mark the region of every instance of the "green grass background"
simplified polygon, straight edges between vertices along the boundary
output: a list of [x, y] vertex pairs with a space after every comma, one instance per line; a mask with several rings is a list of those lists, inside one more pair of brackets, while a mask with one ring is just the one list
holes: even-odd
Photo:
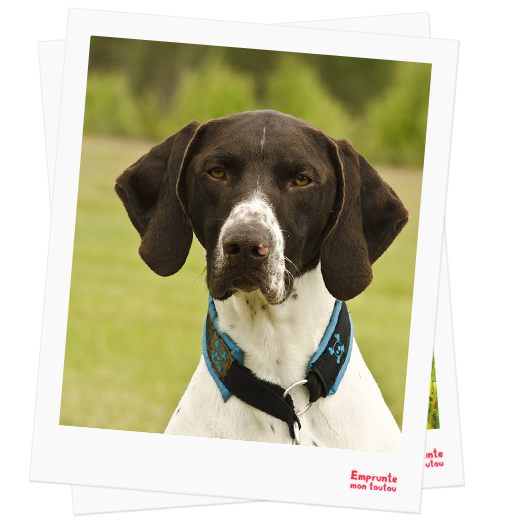
[[[116, 176], [148, 150], [154, 142], [86, 135], [83, 141], [63, 382], [60, 421], [64, 425], [150, 432], [163, 432], [200, 359], [202, 327], [207, 305], [207, 294], [204, 277], [205, 264], [202, 247], [194, 240], [188, 260], [177, 276], [165, 278], [155, 275], [138, 257], [139, 238], [113, 188]], [[421, 169], [378, 167], [378, 171], [396, 191], [410, 211], [410, 221], [394, 243], [374, 266], [374, 283], [357, 298], [349, 302], [356, 338], [363, 356], [379, 385], [386, 401], [400, 427], [402, 421], [421, 187]]]

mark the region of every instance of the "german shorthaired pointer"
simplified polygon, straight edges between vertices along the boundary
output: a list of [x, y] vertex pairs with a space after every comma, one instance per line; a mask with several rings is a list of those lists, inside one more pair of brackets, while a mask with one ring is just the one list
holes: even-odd
[[176, 274], [186, 261], [194, 233], [206, 252], [209, 311], [203, 333], [203, 355], [189, 386], [169, 423], [166, 433], [186, 435], [391, 452], [399, 451], [401, 433], [357, 347], [345, 302], [361, 293], [372, 282], [372, 264], [383, 254], [408, 220], [408, 213], [395, 193], [347, 140], [334, 140], [313, 125], [288, 115], [269, 110], [240, 113], [201, 124], [193, 121], [149, 151], [117, 179], [115, 188], [141, 238], [140, 256], [153, 271], [162, 276]]

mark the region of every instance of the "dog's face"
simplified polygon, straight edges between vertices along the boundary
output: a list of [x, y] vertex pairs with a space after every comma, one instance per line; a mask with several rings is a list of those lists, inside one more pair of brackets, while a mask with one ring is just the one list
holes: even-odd
[[321, 264], [324, 281], [331, 294], [342, 300], [347, 300], [361, 292], [372, 280], [371, 265], [391, 243], [407, 220], [407, 212], [393, 191], [347, 141], [335, 141], [305, 121], [272, 111], [259, 111], [238, 114], [201, 124], [192, 122], [154, 148], [117, 179], [116, 189], [142, 239], [140, 255], [155, 272], [167, 276], [178, 271], [185, 261], [192, 239], [192, 230], [206, 251], [208, 288], [213, 298], [219, 300], [227, 299], [236, 291], [250, 292], [258, 289], [269, 304], [281, 303], [291, 294], [294, 278]]
[[338, 181], [328, 152], [335, 146], [326, 141], [323, 134], [307, 124], [292, 117], [270, 112], [255, 112], [218, 120], [204, 125], [197, 131], [190, 146], [181, 175], [179, 193], [197, 238], [207, 251], [207, 284], [212, 297], [224, 300], [237, 290], [249, 292], [258, 288], [269, 304], [283, 302], [291, 291], [294, 277], [317, 265], [321, 243], [333, 212]]

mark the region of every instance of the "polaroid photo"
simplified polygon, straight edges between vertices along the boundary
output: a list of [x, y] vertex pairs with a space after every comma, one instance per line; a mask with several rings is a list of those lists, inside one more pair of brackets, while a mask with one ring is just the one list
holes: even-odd
[[[455, 369], [453, 359], [453, 338], [449, 297], [446, 241], [444, 241], [441, 271], [435, 349], [445, 362], [439, 368], [441, 403], [432, 398], [437, 396], [437, 388], [432, 381], [434, 396], [430, 395], [428, 428], [433, 431], [427, 434], [426, 460], [423, 484], [423, 488], [463, 485], [463, 473]], [[160, 508], [229, 502], [225, 499], [165, 493], [79, 486], [73, 486], [73, 502], [75, 514], [80, 514], [154, 508]], [[58, 128], [65, 47], [65, 41], [41, 42], [40, 47], [41, 85], [44, 110], [50, 196], [52, 197]], [[428, 15], [424, 13], [419, 14], [332, 20], [311, 23], [311, 27], [412, 36], [430, 36]], [[439, 404], [446, 414], [448, 423], [442, 428], [439, 417]], [[294, 24], [305, 27], [308, 23]]]
[[[419, 508], [425, 436], [421, 423], [428, 411], [428, 373], [432, 355], [444, 208], [457, 52], [457, 42], [349, 33], [333, 33], [329, 31], [206, 21], [70, 10], [67, 43], [54, 197], [43, 336], [42, 342], [31, 474], [31, 480], [134, 489], [203, 494], [236, 498], [250, 498], [368, 508], [415, 511]], [[421, 197], [411, 192], [407, 180], [400, 176], [399, 168], [392, 168], [388, 176], [399, 201], [405, 195], [405, 206], [413, 209], [412, 219], [374, 268], [375, 276], [380, 275], [379, 282], [396, 274], [395, 289], [400, 291], [403, 273], [402, 266], [397, 264], [397, 242], [402, 249], [404, 234], [409, 244], [411, 222], [417, 227], [411, 255], [402, 256], [405, 266], [409, 258], [415, 282], [411, 279], [408, 306], [402, 309], [408, 317], [406, 335], [390, 334], [390, 341], [382, 337], [377, 340], [397, 347], [392, 338], [405, 339], [405, 356], [395, 358], [393, 363], [383, 365], [396, 377], [402, 363], [405, 386], [402, 390], [402, 396], [392, 393], [393, 402], [387, 401], [387, 410], [404, 423], [398, 452], [386, 450], [394, 445], [379, 444], [378, 436], [355, 437], [355, 443], [322, 447], [310, 446], [291, 446], [291, 442], [299, 437], [284, 438], [280, 443], [268, 443], [265, 434], [258, 429], [246, 438], [233, 430], [232, 435], [204, 437], [194, 424], [190, 437], [177, 434], [161, 436], [167, 421], [159, 428], [150, 427], [153, 413], [161, 412], [161, 419], [170, 417], [178, 402], [171, 408], [148, 407], [143, 401], [137, 412], [131, 381], [144, 381], [145, 396], [163, 398], [168, 406], [170, 394], [161, 378], [169, 370], [173, 375], [172, 387], [179, 383], [185, 375], [183, 361], [164, 364], [160, 357], [167, 359], [170, 341], [164, 342], [165, 348], [153, 348], [164, 334], [154, 334], [150, 324], [140, 328], [133, 323], [137, 316], [163, 327], [163, 332], [168, 332], [177, 349], [184, 343], [185, 331], [178, 333], [185, 323], [182, 314], [191, 311], [192, 303], [203, 296], [205, 306], [201, 306], [201, 326], [206, 315], [207, 292], [203, 281], [195, 284], [204, 263], [200, 258], [198, 275], [184, 277], [192, 291], [180, 294], [176, 280], [180, 272], [174, 277], [163, 280], [157, 278], [135, 258], [131, 258], [126, 251], [115, 255], [116, 243], [132, 244], [132, 238], [116, 218], [108, 214], [110, 185], [107, 176], [100, 180], [97, 188], [86, 184], [99, 174], [116, 166], [116, 161], [107, 140], [101, 140], [94, 144], [87, 141], [87, 126], [92, 125], [91, 129], [100, 130], [100, 116], [104, 111], [111, 112], [117, 103], [121, 102], [120, 120], [124, 101], [117, 95], [123, 92], [121, 82], [116, 84], [117, 91], [101, 109], [102, 99], [89, 102], [100, 90], [100, 78], [91, 76], [93, 48], [106, 40], [114, 46], [122, 38], [125, 44], [137, 46], [141, 40], [158, 48], [156, 55], [165, 54], [167, 46], [187, 50], [183, 53], [176, 53], [186, 66], [196, 46], [204, 53], [222, 52], [226, 54], [248, 52], [252, 55], [269, 53], [277, 63], [276, 71], [279, 78], [270, 83], [271, 107], [282, 111], [291, 101], [287, 90], [280, 96], [284, 83], [296, 78], [312, 82], [316, 76], [306, 73], [321, 60], [341, 59], [377, 61], [378, 66], [395, 67], [401, 75], [428, 70], [428, 87], [430, 80], [430, 65], [432, 69], [425, 150], [425, 167], [421, 189]], [[318, 122], [324, 132], [276, 113], [256, 113], [219, 121], [219, 125], [243, 124], [234, 133], [234, 144], [250, 142], [243, 119], [267, 118], [271, 121], [262, 128], [270, 128], [278, 120], [287, 118], [282, 134], [308, 132], [319, 138], [319, 145], [330, 144], [332, 131], [328, 132], [326, 121], [331, 110], [320, 113], [319, 104], [313, 102], [311, 108], [317, 118], [311, 119], [304, 104], [292, 111], [305, 120]], [[221, 63], [225, 59], [223, 54], [213, 65], [226, 71], [228, 75], [211, 75], [203, 80], [204, 71], [191, 71], [182, 76], [186, 86], [180, 95], [187, 96], [194, 89], [197, 94], [196, 102], [203, 105], [195, 111], [203, 115], [215, 110], [208, 107], [203, 93], [228, 93], [228, 84], [235, 83], [235, 90], [230, 92], [249, 96], [249, 84], [246, 73], [241, 74]], [[296, 475], [295, 464], [305, 460], [335, 462], [340, 466], [333, 472], [333, 489], [323, 489], [315, 494], [279, 486], [275, 481], [278, 472]], [[370, 328], [362, 329], [362, 311], [369, 308], [362, 305], [364, 295], [375, 289], [376, 278], [373, 284], [355, 300], [347, 301], [355, 331], [355, 339], [360, 342], [362, 330], [367, 339], [378, 336], [376, 326], [387, 325], [384, 316], [391, 307], [389, 299], [381, 300]], [[230, 461], [233, 454], [242, 461], [241, 483], [228, 486], [226, 473], [217, 468], [217, 460]], [[300, 172], [287, 183], [298, 191], [307, 191], [325, 180], [312, 173]], [[117, 143], [126, 159], [124, 169], [146, 151], [139, 151], [149, 143], [141, 134], [124, 149]], [[205, 172], [212, 184], [231, 184], [236, 168], [216, 166]], [[123, 350], [119, 356], [110, 353], [107, 334], [100, 333], [100, 324], [105, 321]], [[347, 330], [336, 344], [324, 344], [339, 361], [351, 351], [341, 341], [347, 341]], [[311, 409], [319, 407], [320, 399], [302, 417], [300, 435], [302, 445], [311, 434]], [[364, 160], [348, 143], [336, 142], [339, 153], [357, 159], [356, 166]], [[168, 319], [159, 317], [157, 301], [170, 301], [181, 298], [173, 307]], [[133, 362], [142, 355], [148, 361], [157, 359], [156, 371], [150, 369], [149, 365], [139, 362], [126, 374], [125, 362]], [[112, 273], [101, 274], [99, 259], [105, 256], [109, 266], [114, 266], [119, 272], [111, 281]], [[260, 146], [266, 147], [265, 152], [274, 147], [286, 157], [287, 148], [268, 142], [266, 135], [260, 135]], [[99, 296], [107, 289], [103, 286], [96, 286], [102, 278], [118, 296], [114, 299], [109, 295], [105, 303]], [[88, 392], [80, 391], [80, 375], [86, 376], [93, 386]], [[136, 307], [125, 303], [124, 284], [130, 295], [135, 289]], [[347, 119], [347, 112], [337, 104], [333, 106], [333, 112], [341, 113], [341, 126]], [[80, 322], [92, 312], [93, 319], [87, 318], [94, 326], [92, 333]], [[345, 156], [336, 166], [337, 172], [347, 171]], [[266, 248], [277, 250], [260, 241], [258, 255], [262, 257]], [[202, 132], [214, 130], [217, 122], [198, 127]], [[144, 99], [148, 113], [153, 112], [153, 99]], [[138, 118], [135, 112], [123, 123], [128, 126]], [[218, 392], [222, 395], [220, 384], [216, 383], [217, 392], [210, 388], [210, 400]], [[186, 131], [178, 136], [185, 142], [187, 132], [195, 132], [183, 123]], [[93, 302], [98, 300], [87, 313], [86, 296]], [[324, 416], [330, 434], [339, 435]], [[371, 296], [370, 310], [376, 302], [379, 290]], [[137, 349], [139, 336], [146, 342], [145, 348]], [[301, 392], [293, 395], [298, 408], [302, 397]], [[350, 372], [354, 369], [354, 353], [347, 366]], [[76, 342], [90, 350], [83, 353], [75, 347]], [[97, 380], [108, 387], [101, 392], [96, 387]], [[338, 388], [339, 394], [348, 383], [346, 378]], [[192, 117], [172, 115], [171, 119], [183, 118], [186, 122]], [[371, 370], [375, 369], [375, 357], [367, 364]], [[328, 402], [335, 394], [331, 390], [323, 401]], [[135, 203], [147, 204], [147, 194]], [[126, 54], [133, 57], [137, 50], [131, 47]], [[123, 392], [121, 383], [126, 380], [130, 384]], [[275, 417], [274, 427], [280, 431], [280, 423]], [[140, 277], [141, 267], [150, 277]], [[266, 441], [250, 441], [262, 435]], [[94, 401], [101, 406], [96, 412], [93, 407]], [[123, 422], [114, 419], [123, 412]], [[86, 244], [91, 241], [92, 251], [87, 251]], [[192, 252], [195, 242], [187, 266], [192, 267]], [[201, 351], [198, 337], [197, 360]], [[377, 173], [369, 164], [368, 173]], [[282, 56], [286, 56], [289, 64], [283, 64]], [[322, 91], [318, 100], [326, 102]], [[122, 318], [117, 327], [112, 320]], [[94, 160], [100, 159], [101, 166], [94, 165]], [[307, 65], [296, 60], [311, 60]], [[382, 392], [386, 401], [391, 394]], [[224, 98], [229, 103], [233, 97], [229, 95]], [[108, 135], [108, 129], [102, 129], [102, 135]], [[271, 207], [265, 207], [265, 219]], [[90, 73], [87, 78], [90, 52]], [[67, 410], [75, 403], [76, 410]], [[377, 381], [383, 391], [382, 379]], [[189, 34], [197, 35], [189, 41]], [[83, 124], [85, 124], [85, 136], [83, 140]], [[133, 211], [126, 210], [133, 219]], [[252, 100], [257, 100], [253, 89]], [[263, 186], [269, 177], [261, 180]], [[306, 198], [300, 206], [305, 208]], [[324, 414], [318, 409], [316, 416]], [[236, 155], [231, 148], [228, 154]], [[103, 360], [114, 359], [108, 364]], [[107, 86], [113, 86], [109, 78]], [[262, 109], [253, 105], [250, 109]], [[306, 154], [303, 148], [298, 154]], [[267, 310], [275, 307], [270, 303]], [[200, 146], [197, 139], [193, 144]], [[342, 334], [334, 331], [333, 336]], [[222, 78], [222, 84], [215, 81]], [[320, 84], [314, 84], [316, 91]], [[365, 148], [376, 146], [366, 144]], [[238, 295], [247, 293], [244, 289]], [[387, 260], [383, 270], [383, 260]], [[141, 126], [142, 119], [136, 123]], [[124, 269], [118, 267], [119, 261]], [[363, 345], [359, 343], [364, 355]], [[142, 417], [136, 418], [134, 412]]]

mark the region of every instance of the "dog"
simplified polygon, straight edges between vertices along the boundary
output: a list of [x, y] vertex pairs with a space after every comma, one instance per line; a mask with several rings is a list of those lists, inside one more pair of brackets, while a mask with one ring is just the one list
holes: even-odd
[[[349, 341], [349, 352], [339, 337], [324, 351], [332, 366], [347, 354], [347, 367], [341, 367], [342, 376], [335, 392], [327, 386], [318, 399], [310, 400], [305, 377], [310, 363], [327, 330], [336, 307], [360, 294], [372, 281], [372, 264], [382, 255], [408, 221], [408, 213], [398, 196], [347, 140], [335, 140], [306, 121], [270, 109], [236, 114], [202, 123], [192, 121], [144, 155], [117, 178], [115, 188], [141, 238], [139, 255], [152, 270], [163, 277], [175, 274], [184, 265], [194, 234], [205, 250], [207, 284], [213, 321], [203, 334], [204, 343], [212, 345], [211, 333], [216, 335], [215, 348], [205, 352], [165, 432], [171, 434], [388, 452], [400, 451], [401, 433], [360, 353], [352, 332], [342, 336]], [[241, 364], [236, 367], [247, 370], [237, 381], [239, 391], [246, 390], [242, 377], [257, 388], [244, 399], [232, 394], [221, 380], [229, 347], [224, 340], [241, 352]], [[263, 408], [274, 401], [285, 413], [280, 417]], [[277, 390], [267, 403], [259, 401], [267, 389]]]

